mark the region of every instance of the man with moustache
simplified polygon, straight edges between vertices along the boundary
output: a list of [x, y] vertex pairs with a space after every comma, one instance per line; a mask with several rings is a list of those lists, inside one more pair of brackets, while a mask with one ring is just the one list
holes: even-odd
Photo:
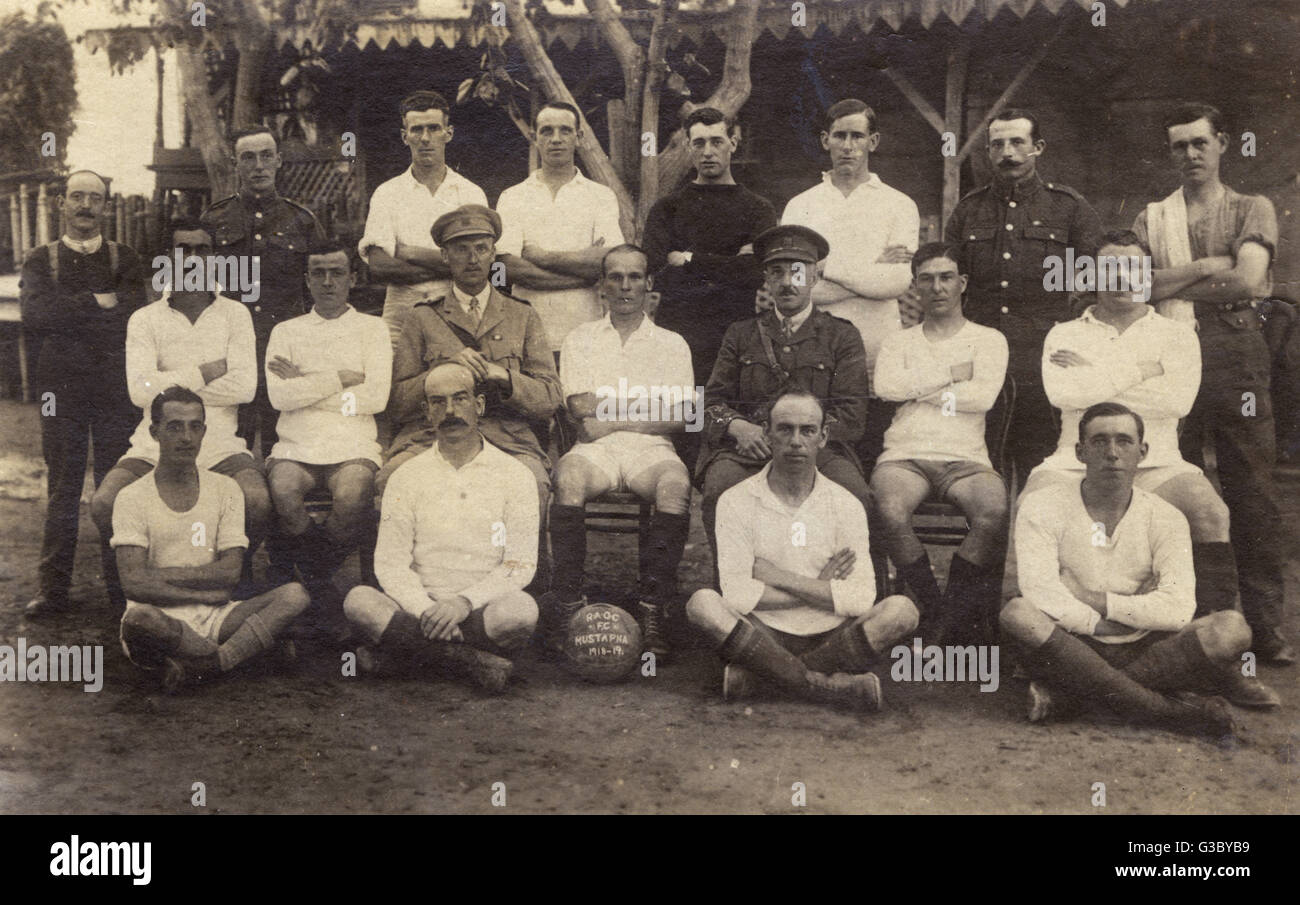
[[212, 238], [216, 254], [259, 259], [260, 285], [246, 293], [243, 287], [222, 287], [225, 295], [246, 305], [252, 318], [257, 350], [257, 392], [251, 404], [240, 407], [240, 434], [252, 448], [255, 442], [255, 433], [260, 427], [262, 456], [268, 455], [275, 442], [278, 413], [269, 402], [263, 373], [266, 345], [274, 325], [302, 314], [306, 309], [303, 276], [308, 246], [325, 235], [311, 209], [278, 194], [274, 179], [283, 162], [274, 136], [267, 127], [256, 127], [236, 133], [233, 140], [235, 169], [239, 182], [238, 193], [211, 204], [201, 215], [201, 225]]
[[244, 534], [243, 494], [233, 479], [196, 465], [205, 436], [205, 408], [201, 397], [186, 388], [172, 385], [154, 397], [149, 407], [150, 433], [159, 448], [157, 465], [149, 476], [122, 490], [113, 512], [113, 538], [122, 584], [128, 599], [121, 623], [121, 645], [129, 660], [146, 669], [162, 669], [163, 690], [170, 692], [230, 671], [272, 645], [277, 637], [306, 607], [309, 601], [304, 587], [294, 582], [245, 600], [232, 599], [248, 540]]
[[1063, 263], [1072, 248], [1075, 258], [1095, 256], [1102, 228], [1097, 214], [1077, 191], [1058, 182], [1044, 182], [1036, 171], [1037, 160], [1047, 145], [1040, 136], [1036, 118], [1028, 111], [1012, 108], [1000, 112], [988, 126], [987, 150], [994, 174], [992, 182], [962, 198], [945, 226], [944, 240], [961, 246], [961, 269], [970, 279], [965, 309], [966, 317], [975, 323], [996, 328], [1008, 339], [1009, 373], [1016, 382], [1016, 400], [1008, 436], [1008, 449], [1019, 482], [1053, 450], [1053, 438], [1059, 435], [1056, 417], [1043, 389], [1040, 365], [1044, 339], [1052, 326], [1071, 317], [1069, 293], [1044, 288], [1045, 261], [1055, 256]]
[[917, 611], [909, 599], [899, 594], [877, 601], [866, 516], [856, 498], [818, 470], [816, 462], [828, 439], [827, 411], [821, 399], [805, 389], [791, 389], [776, 396], [763, 429], [771, 454], [770, 461], [756, 474], [728, 489], [718, 505], [717, 533], [720, 592], [702, 588], [687, 601], [687, 616], [716, 646], [724, 662], [723, 697], [730, 702], [750, 695], [760, 677], [786, 692], [822, 704], [878, 711], [883, 703], [879, 678], [869, 671], [893, 645], [916, 629]]
[[[821, 183], [791, 198], [781, 217], [782, 224], [802, 224], [826, 236], [831, 251], [819, 268], [819, 280], [813, 294], [813, 305], [854, 324], [862, 336], [869, 378], [873, 375], [877, 354], [885, 338], [902, 328], [898, 300], [912, 282], [909, 262], [919, 240], [919, 211], [908, 196], [886, 184], [869, 168], [870, 156], [881, 141], [874, 110], [861, 100], [850, 98], [835, 103], [827, 112], [821, 142], [830, 157], [831, 169], [824, 173]], [[858, 453], [869, 468], [881, 451], [884, 435], [898, 406], [880, 399], [873, 386]]]
[[754, 266], [753, 243], [756, 237], [778, 223], [771, 203], [734, 180], [731, 163], [740, 141], [739, 127], [716, 108], [698, 107], [687, 116], [683, 127], [696, 178], [679, 190], [656, 201], [647, 216], [643, 242], [661, 304], [653, 314], [656, 324], [684, 336], [690, 348], [697, 386], [707, 382], [726, 330], [731, 324], [752, 316], [755, 292], [762, 286], [761, 271]]
[[[1077, 319], [1056, 325], [1044, 343], [1043, 380], [1050, 402], [1061, 411], [1062, 431], [1058, 449], [1031, 473], [1023, 491], [1025, 496], [1056, 483], [1076, 483], [1086, 471], [1073, 450], [1079, 420], [1088, 406], [1111, 401], [1133, 409], [1143, 420], [1148, 452], [1136, 470], [1134, 486], [1156, 495], [1176, 508], [1189, 522], [1195, 578], [1196, 616], [1236, 608], [1238, 575], [1229, 536], [1229, 511], [1201, 470], [1182, 459], [1178, 446], [1178, 422], [1191, 408], [1202, 378], [1200, 349], [1194, 332], [1186, 325], [1160, 315], [1143, 301], [1151, 287], [1142, 285], [1138, 264], [1146, 252], [1135, 233], [1124, 229], [1102, 235], [1094, 303]], [[1282, 704], [1277, 694], [1257, 680], [1234, 671], [1232, 688], [1224, 690], [1231, 702], [1270, 710]], [[1014, 577], [1019, 567], [1013, 556], [1007, 570]]]
[[782, 390], [794, 386], [809, 390], [826, 405], [827, 441], [817, 451], [817, 467], [824, 475], [844, 487], [869, 511], [872, 494], [860, 471], [854, 447], [860, 437], [866, 408], [868, 380], [861, 337], [853, 324], [813, 307], [812, 294], [818, 281], [817, 264], [829, 252], [825, 238], [803, 226], [782, 225], [766, 231], [755, 239], [755, 252], [762, 264], [766, 288], [775, 301], [773, 310], [736, 323], [727, 329], [705, 391], [704, 445], [697, 462], [695, 476], [702, 484], [702, 514], [709, 541], [714, 544], [714, 522], [719, 497], [729, 488], [761, 470], [773, 452], [764, 429], [768, 407]]
[[1214, 449], [1225, 501], [1231, 513], [1231, 537], [1238, 570], [1242, 609], [1254, 635], [1252, 649], [1264, 663], [1293, 665], [1297, 655], [1281, 631], [1284, 606], [1281, 547], [1273, 533], [1281, 518], [1272, 474], [1277, 453], [1270, 381], [1272, 365], [1257, 304], [1272, 293], [1271, 263], [1278, 243], [1277, 219], [1272, 203], [1263, 196], [1242, 194], [1223, 184], [1219, 166], [1229, 143], [1221, 112], [1208, 104], [1181, 104], [1164, 119], [1163, 129], [1173, 164], [1178, 170], [1182, 186], [1169, 197], [1142, 210], [1134, 223], [1134, 232], [1151, 250], [1154, 267], [1151, 296], [1160, 311], [1196, 322], [1204, 377], [1179, 439], [1184, 459], [1200, 465], [1207, 444]]
[[491, 692], [503, 691], [512, 671], [511, 655], [528, 643], [539, 614], [534, 599], [523, 590], [535, 572], [539, 533], [539, 515], [534, 478], [518, 460], [493, 446], [477, 428], [487, 403], [473, 371], [464, 363], [443, 361], [423, 376], [426, 418], [437, 429], [436, 442], [395, 473], [384, 499], [374, 568], [382, 591], [359, 584], [345, 598], [345, 614], [372, 645], [358, 651], [358, 662], [364, 671], [392, 674], [432, 674], [464, 680]]
[[410, 150], [411, 165], [407, 170], [377, 187], [371, 198], [364, 233], [357, 247], [375, 279], [388, 284], [382, 315], [395, 347], [407, 314], [416, 303], [445, 296], [450, 289], [451, 271], [431, 236], [431, 227], [439, 217], [468, 204], [488, 205], [482, 189], [446, 166], [445, 149], [453, 135], [448, 102], [436, 91], [421, 90], [400, 101], [401, 140]]
[[605, 252], [623, 242], [617, 199], [608, 187], [585, 178], [574, 163], [575, 148], [582, 134], [578, 110], [565, 102], [547, 102], [534, 115], [532, 138], [541, 156], [541, 166], [524, 181], [502, 192], [496, 208], [503, 225], [497, 252], [505, 266], [514, 296], [529, 303], [539, 316], [551, 347], [558, 354], [565, 337], [578, 325], [601, 318], [602, 310], [596, 286]]
[[668, 653], [664, 631], [664, 614], [676, 591], [676, 574], [689, 531], [690, 473], [675, 452], [669, 437], [685, 430], [686, 408], [697, 411], [689, 348], [682, 337], [652, 322], [645, 310], [651, 283], [645, 252], [633, 245], [620, 245], [609, 251], [603, 261], [602, 293], [610, 313], [604, 318], [577, 327], [564, 339], [560, 373], [570, 416], [579, 426], [579, 442], [558, 461], [549, 522], [555, 561], [555, 576], [551, 592], [542, 599], [557, 636], [586, 601], [581, 595], [586, 555], [585, 503], [611, 490], [625, 489], [654, 504], [655, 511], [642, 542], [637, 611], [645, 649], [662, 658]]
[[[875, 391], [883, 398], [901, 404], [884, 439], [884, 449], [871, 476], [883, 541], [897, 569], [916, 597], [930, 642], [982, 643], [993, 640], [989, 625], [998, 608], [1007, 523], [1007, 492], [1002, 477], [993, 469], [985, 442], [986, 415], [997, 399], [1004, 383], [1008, 355], [1006, 340], [997, 330], [968, 322], [961, 311], [967, 279], [959, 270], [957, 247], [942, 242], [923, 245], [912, 258], [915, 287], [926, 312], [924, 322], [886, 337], [877, 360]], [[941, 595], [927, 552], [912, 529], [912, 517], [919, 504], [932, 497], [957, 504], [970, 526], [950, 564], [947, 588]]]
[[[1037, 723], [1084, 706], [1101, 707], [1129, 720], [1164, 727], [1171, 731], [1222, 736], [1234, 732], [1230, 709], [1218, 694], [1240, 668], [1240, 656], [1250, 645], [1250, 630], [1240, 613], [1227, 610], [1196, 617], [1191, 544], [1186, 520], [1169, 504], [1133, 484], [1147, 449], [1142, 418], [1115, 401], [1090, 406], [1079, 418], [1076, 456], [1087, 468], [1081, 482], [1057, 483], [1026, 496], [1017, 515], [1016, 536], [1021, 594], [1004, 607], [999, 618], [1004, 632], [1024, 649], [1024, 665], [1030, 676], [1028, 718]], [[1186, 692], [1210, 695], [1192, 700], [1179, 695]]]
[[[22, 267], [20, 301], [23, 328], [38, 348], [33, 381], [41, 404], [41, 441], [47, 472], [48, 499], [38, 575], [39, 592], [23, 609], [26, 616], [37, 618], [67, 611], [79, 528], [79, 507], [88, 456], [93, 444], [94, 478], [97, 488], [128, 446], [131, 430], [137, 419], [125, 381], [124, 351], [128, 319], [145, 301], [143, 273], [135, 250], [103, 238], [100, 221], [106, 203], [107, 185], [100, 175], [81, 169], [70, 174], [57, 204], [65, 220], [65, 234], [56, 242], [28, 254]], [[105, 575], [112, 573], [113, 557], [106, 532], [100, 532]]]

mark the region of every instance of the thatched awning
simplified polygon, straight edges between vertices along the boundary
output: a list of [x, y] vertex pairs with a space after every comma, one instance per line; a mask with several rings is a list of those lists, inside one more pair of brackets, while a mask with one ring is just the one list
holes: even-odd
[[[866, 33], [881, 22], [896, 31], [912, 20], [929, 29], [938, 21], [961, 25], [973, 16], [989, 22], [1005, 9], [1022, 18], [1038, 7], [1054, 15], [1071, 6], [1090, 11], [1094, 0], [821, 0], [806, 0], [806, 20], [802, 26], [793, 25], [791, 0], [770, 0], [759, 13], [760, 32], [769, 31], [780, 40], [795, 29], [810, 38], [822, 26], [838, 36], [852, 25]], [[351, 44], [364, 49], [373, 44], [382, 50], [394, 45], [404, 48], [415, 42], [428, 48], [440, 43], [450, 48], [462, 43], [477, 47], [485, 41], [487, 29], [470, 18], [469, 3], [461, 0], [415, 0], [404, 5], [406, 12], [379, 12], [361, 19]], [[539, 28], [547, 47], [559, 40], [570, 50], [584, 40], [599, 42], [598, 32], [582, 2], [565, 3], [560, 0], [547, 0], [548, 16]], [[707, 33], [726, 27], [729, 7], [712, 4], [705, 10], [699, 0], [682, 2], [676, 23], [682, 35], [699, 45]], [[152, 32], [147, 28], [88, 30], [82, 39], [93, 52], [113, 42], [135, 42], [142, 53], [151, 48]], [[649, 33], [650, 13], [646, 11], [626, 12], [622, 18], [634, 36], [645, 37]], [[286, 29], [280, 35], [279, 43], [301, 48], [306, 38], [305, 30]], [[1159, 2], [1155, 0], [1109, 0], [1109, 4], [1120, 7]]]

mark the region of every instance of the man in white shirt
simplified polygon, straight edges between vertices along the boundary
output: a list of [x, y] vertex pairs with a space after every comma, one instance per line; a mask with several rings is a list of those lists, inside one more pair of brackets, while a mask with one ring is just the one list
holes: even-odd
[[719, 500], [716, 523], [720, 592], [702, 588], [688, 600], [687, 615], [718, 647], [725, 663], [723, 697], [734, 701], [754, 686], [754, 673], [775, 683], [784, 690], [813, 701], [879, 711], [881, 704], [880, 678], [869, 671], [891, 645], [914, 630], [919, 616], [911, 601], [899, 594], [877, 601], [866, 514], [854, 495], [818, 472], [816, 459], [828, 438], [825, 407], [817, 397], [806, 390], [790, 390], [775, 399], [764, 429], [772, 460], [760, 472], [727, 490]]
[[553, 351], [559, 353], [564, 338], [578, 325], [601, 318], [602, 308], [596, 286], [604, 253], [623, 242], [617, 200], [611, 188], [584, 177], [574, 163], [574, 154], [581, 132], [578, 110], [565, 102], [547, 102], [534, 117], [532, 139], [540, 154], [541, 166], [520, 183], [501, 192], [496, 209], [504, 225], [496, 249], [511, 281], [513, 296], [528, 301], [540, 317]]
[[272, 645], [279, 634], [308, 606], [308, 596], [302, 585], [290, 583], [249, 599], [232, 599], [248, 540], [244, 533], [243, 496], [232, 478], [196, 466], [205, 437], [204, 402], [194, 391], [172, 385], [151, 400], [148, 417], [151, 435], [158, 445], [157, 464], [150, 475], [122, 490], [114, 510], [112, 541], [127, 601], [121, 624], [121, 645], [129, 660], [146, 669], [161, 669], [165, 692], [227, 672]]
[[[131, 438], [130, 447], [107, 474], [92, 499], [91, 514], [103, 537], [111, 537], [114, 501], [122, 489], [149, 473], [158, 462], [159, 446], [151, 431], [150, 406], [155, 396], [174, 384], [196, 392], [206, 406], [206, 435], [197, 459], [199, 467], [233, 478], [243, 492], [248, 546], [244, 566], [244, 580], [251, 580], [251, 558], [269, 526], [272, 509], [266, 481], [243, 440], [237, 434], [239, 405], [253, 400], [257, 387], [255, 335], [247, 305], [219, 294], [215, 285], [196, 291], [177, 290], [174, 282], [160, 299], [136, 311], [128, 321], [126, 345], [126, 374], [131, 401], [145, 413]], [[180, 222], [172, 229], [172, 245], [182, 256], [182, 269], [188, 271], [193, 258], [208, 259], [213, 249], [211, 236], [196, 223]], [[121, 604], [119, 588], [112, 576], [105, 576], [111, 598]]]
[[557, 637], [586, 600], [581, 594], [586, 552], [585, 502], [612, 490], [627, 489], [656, 506], [641, 552], [638, 612], [644, 647], [660, 658], [668, 654], [662, 616], [676, 591], [676, 573], [689, 530], [690, 477], [686, 466], [677, 456], [669, 435], [684, 431], [687, 405], [695, 412], [697, 403], [689, 347], [681, 335], [655, 325], [644, 311], [651, 282], [646, 253], [637, 246], [625, 245], [609, 250], [602, 264], [602, 293], [610, 312], [607, 317], [578, 326], [565, 339], [561, 356], [561, 378], [570, 415], [579, 426], [579, 441], [558, 463], [549, 520], [555, 567], [552, 589], [543, 599], [543, 608], [555, 612], [551, 627]]
[[[958, 248], [948, 243], [931, 243], [920, 247], [912, 261], [917, 292], [925, 309], [925, 322], [886, 337], [877, 359], [875, 390], [885, 400], [902, 403], [884, 437], [884, 448], [870, 479], [887, 550], [913, 594], [936, 644], [951, 632], [973, 637], [959, 639], [959, 643], [990, 641], [987, 623], [996, 615], [1007, 524], [1007, 489], [1000, 475], [992, 468], [985, 441], [985, 420], [1003, 388], [1008, 359], [1008, 343], [999, 331], [967, 321], [961, 310], [968, 277], [960, 272]], [[927, 553], [910, 525], [915, 508], [930, 497], [953, 502], [961, 508], [971, 528], [952, 559], [946, 591], [941, 596]]]
[[463, 679], [492, 692], [502, 692], [513, 668], [508, 656], [528, 642], [537, 620], [537, 604], [524, 590], [535, 572], [540, 518], [534, 480], [525, 466], [484, 440], [476, 427], [486, 404], [473, 372], [465, 365], [449, 362], [435, 366], [425, 378], [426, 416], [437, 428], [437, 443], [395, 472], [385, 495], [374, 567], [383, 592], [359, 584], [345, 598], [345, 614], [376, 647], [359, 652], [362, 667], [392, 673], [423, 671]]
[[[279, 411], [278, 438], [265, 467], [279, 525], [275, 544], [285, 548], [287, 560], [295, 563], [314, 596], [341, 563], [360, 544], [373, 522], [374, 476], [382, 463], [374, 416], [387, 406], [392, 371], [392, 351], [388, 331], [380, 318], [358, 312], [348, 304], [349, 292], [355, 282], [348, 251], [339, 242], [320, 242], [307, 255], [306, 282], [314, 304], [311, 311], [274, 327], [267, 348], [266, 379], [270, 403]], [[331, 512], [319, 526], [307, 514], [304, 498], [310, 490], [327, 487], [332, 499]]]
[[[1181, 458], [1177, 424], [1191, 409], [1202, 380], [1200, 347], [1195, 333], [1188, 325], [1162, 316], [1144, 302], [1149, 287], [1141, 287], [1139, 263], [1148, 253], [1134, 232], [1121, 230], [1104, 234], [1099, 251], [1096, 302], [1077, 319], [1055, 325], [1046, 337], [1042, 363], [1043, 383], [1050, 402], [1061, 411], [1062, 432], [1057, 450], [1030, 473], [1023, 496], [1055, 483], [1078, 483], [1084, 471], [1071, 446], [1083, 410], [1102, 401], [1119, 402], [1142, 416], [1150, 451], [1138, 467], [1134, 485], [1163, 499], [1180, 511], [1190, 524], [1198, 616], [1238, 607], [1238, 573], [1230, 535], [1230, 511], [1200, 469]], [[1229, 700], [1248, 706], [1275, 707], [1281, 704], [1277, 694], [1254, 678], [1242, 677]], [[1012, 558], [1009, 573], [1015, 576], [1019, 563]]]
[[1055, 484], [1026, 497], [1017, 516], [1016, 537], [1021, 595], [1008, 602], [999, 616], [1004, 632], [1026, 649], [1025, 667], [1033, 679], [1029, 691], [1029, 720], [1038, 722], [1073, 706], [1098, 705], [1130, 720], [1160, 725], [1175, 731], [1224, 735], [1234, 731], [1227, 703], [1217, 696], [1189, 700], [1170, 696], [1183, 691], [1217, 695], [1241, 666], [1240, 656], [1250, 645], [1250, 630], [1240, 612], [1222, 611], [1195, 618], [1194, 575], [1187, 522], [1174, 507], [1133, 485], [1140, 463], [1148, 451], [1141, 417], [1119, 403], [1107, 402], [1089, 407], [1079, 419], [1076, 455], [1087, 469], [1081, 483]]
[[450, 272], [429, 230], [438, 217], [467, 204], [488, 205], [482, 189], [446, 166], [445, 149], [453, 134], [448, 102], [435, 91], [418, 91], [400, 101], [399, 114], [402, 122], [401, 141], [410, 149], [411, 167], [377, 187], [371, 198], [364, 233], [357, 247], [375, 279], [388, 283], [383, 314], [395, 345], [407, 312], [421, 300], [440, 297], [449, 291]]
[[[789, 200], [780, 222], [808, 226], [827, 238], [830, 247], [813, 294], [813, 303], [820, 309], [849, 321], [857, 327], [863, 339], [869, 378], [873, 373], [877, 355], [884, 338], [902, 328], [897, 298], [911, 285], [910, 257], [918, 246], [920, 226], [918, 207], [908, 196], [884, 184], [869, 168], [870, 155], [881, 141], [874, 110], [859, 99], [843, 99], [830, 107], [820, 141], [830, 156], [831, 169], [824, 173], [822, 182]], [[895, 406], [872, 399], [859, 451], [868, 470], [881, 450], [883, 434], [892, 419]]]

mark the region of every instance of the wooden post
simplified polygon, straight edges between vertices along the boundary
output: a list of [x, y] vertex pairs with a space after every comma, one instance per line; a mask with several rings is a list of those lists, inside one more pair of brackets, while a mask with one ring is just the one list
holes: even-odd
[[20, 204], [18, 193], [9, 193], [8, 199], [10, 227], [13, 250], [13, 256], [15, 268], [21, 268], [25, 251], [22, 246], [19, 204]]
[[50, 209], [45, 182], [41, 182], [38, 188], [36, 210], [36, 245], [46, 245], [51, 241], [50, 232]]
[[24, 183], [20, 183], [18, 192], [20, 220], [21, 243], [23, 258], [32, 249], [32, 236], [30, 212], [28, 206], [28, 186]]
[[128, 222], [127, 215], [127, 199], [120, 195], [115, 196], [116, 201], [115, 210], [115, 240], [121, 243], [125, 243], [129, 242], [129, 237], [127, 231], [127, 226]]
[[[969, 36], [961, 34], [949, 54], [947, 64], [944, 119], [945, 131], [950, 132], [959, 139], [962, 133], [965, 92], [971, 44]], [[962, 159], [960, 154], [943, 157], [943, 190], [941, 212], [941, 223], [946, 224], [960, 197], [960, 170]]]
[[155, 115], [155, 138], [154, 147], [159, 148], [164, 147], [164, 113], [163, 109], [164, 95], [164, 62], [161, 47], [155, 45], [156, 106]]

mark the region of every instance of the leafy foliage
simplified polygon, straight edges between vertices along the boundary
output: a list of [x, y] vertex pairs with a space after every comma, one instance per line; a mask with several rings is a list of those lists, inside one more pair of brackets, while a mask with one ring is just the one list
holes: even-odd
[[[63, 165], [66, 145], [75, 127], [72, 115], [78, 105], [72, 46], [62, 26], [55, 22], [43, 6], [33, 21], [21, 12], [0, 20], [0, 171], [11, 172]], [[42, 135], [47, 132], [54, 133], [56, 158], [42, 156]]]

